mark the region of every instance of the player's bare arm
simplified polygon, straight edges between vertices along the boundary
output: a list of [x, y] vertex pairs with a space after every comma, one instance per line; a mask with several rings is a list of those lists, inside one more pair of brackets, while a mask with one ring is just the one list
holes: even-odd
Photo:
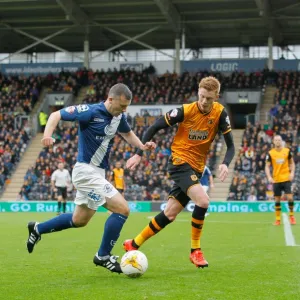
[[52, 137], [52, 135], [57, 125], [61, 119], [61, 116], [60, 111], [52, 112], [47, 122], [44, 132], [43, 138], [41, 141], [44, 147], [45, 146], [49, 146], [53, 145], [55, 141]]
[[147, 142], [143, 144], [140, 140], [135, 134], [133, 131], [129, 131], [128, 133], [123, 133], [119, 132], [120, 135], [131, 145], [143, 151], [146, 150], [151, 150], [156, 148], [156, 144], [153, 142]]
[[293, 157], [291, 157], [289, 161], [290, 173], [290, 181], [293, 181], [295, 174], [295, 163]]
[[266, 162], [265, 168], [265, 172], [268, 180], [270, 183], [274, 183], [274, 181], [271, 175], [270, 168], [270, 163], [268, 162]]
[[271, 162], [271, 158], [269, 153], [266, 158], [265, 168], [265, 172], [268, 180], [270, 184], [271, 183], [274, 183], [274, 181], [271, 174], [270, 168]]
[[210, 188], [214, 188], [214, 183], [213, 176], [211, 175], [209, 176]]
[[54, 180], [51, 180], [51, 186], [54, 192], [55, 190], [56, 192], [55, 181]]

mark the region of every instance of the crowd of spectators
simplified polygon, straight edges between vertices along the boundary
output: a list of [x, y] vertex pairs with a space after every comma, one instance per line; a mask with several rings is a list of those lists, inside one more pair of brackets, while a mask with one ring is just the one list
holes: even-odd
[[290, 148], [293, 154], [296, 166], [295, 178], [292, 184], [292, 188], [295, 200], [300, 200], [300, 115], [299, 111], [300, 97], [300, 72], [281, 72], [276, 75], [277, 80], [276, 82], [278, 89], [274, 97], [274, 104], [269, 112], [272, 117], [271, 124], [262, 125], [258, 124], [253, 125], [249, 123], [245, 131], [240, 149], [239, 156], [235, 165], [235, 171], [228, 198], [228, 200], [257, 201], [255, 200], [268, 200], [273, 199], [273, 189], [272, 184], [268, 183], [264, 170], [267, 152], [271, 149], [274, 135], [279, 134], [285, 142], [285, 146]]
[[265, 72], [257, 72], [248, 74], [241, 72], [234, 72], [228, 76], [221, 73], [211, 72], [205, 71], [194, 73], [185, 72], [180, 76], [174, 73], [166, 73], [162, 75], [150, 74], [146, 71], [138, 72], [131, 70], [117, 70], [116, 69], [105, 72], [103, 70], [94, 72], [90, 71], [88, 78], [89, 82], [84, 103], [92, 103], [99, 102], [107, 98], [108, 92], [111, 86], [118, 82], [126, 83], [131, 89], [133, 93], [133, 97], [132, 104], [159, 104], [157, 105], [176, 103], [188, 103], [198, 100], [197, 94], [199, 82], [204, 77], [211, 75], [219, 79], [222, 85], [222, 91], [226, 89], [241, 89], [254, 88], [262, 89], [265, 83], [266, 77]]
[[38, 99], [42, 81], [41, 77], [29, 76], [31, 77], [19, 76], [5, 76], [0, 73], [0, 194], [4, 187], [22, 156], [27, 147], [31, 137], [31, 131], [28, 120], [24, 119], [25, 120], [18, 119], [18, 116], [23, 115], [28, 115], [31, 111]]
[[21, 75], [17, 76], [5, 76], [0, 73], [0, 113], [10, 113], [14, 115], [23, 114], [29, 114], [34, 106], [38, 99], [42, 83], [42, 78], [39, 76], [32, 76], [26, 77]]
[[[57, 168], [58, 162], [64, 162], [65, 166], [71, 174], [76, 161], [77, 151], [77, 126], [69, 127], [61, 122], [55, 132], [54, 138], [56, 142], [53, 148], [44, 148], [35, 162], [27, 172], [24, 180], [24, 184], [18, 197], [22, 200], [44, 200], [55, 199], [56, 196], [51, 189], [51, 175]], [[125, 184], [126, 182], [125, 198], [132, 200], [165, 200], [172, 183], [167, 173], [167, 164], [171, 151], [171, 144], [176, 127], [164, 129], [154, 137], [154, 141], [158, 144], [156, 150], [144, 155], [141, 163], [135, 171], [125, 171]], [[107, 174], [109, 176], [117, 161], [124, 167], [127, 160], [134, 154], [136, 149], [134, 149], [119, 136], [116, 136], [111, 151], [110, 158], [111, 164]], [[137, 116], [133, 118], [129, 115], [128, 121], [136, 134], [141, 138], [148, 125], [148, 117]], [[207, 163], [213, 170], [217, 158], [220, 154], [222, 145], [221, 140], [218, 136], [212, 145]], [[75, 191], [73, 187], [69, 185], [68, 190], [68, 200], [74, 199]], [[144, 123], [140, 122], [144, 117]]]
[[[48, 86], [53, 91], [60, 91], [71, 92], [76, 96], [81, 86], [88, 86], [84, 103], [94, 103], [106, 99], [110, 87], [117, 82], [122, 82], [128, 85], [133, 93], [133, 104], [180, 104], [196, 101], [199, 81], [206, 76], [212, 75], [218, 78], [222, 84], [222, 93], [224, 89], [255, 88], [263, 89], [270, 76], [265, 71], [246, 74], [242, 72], [234, 72], [229, 75], [204, 71], [195, 73], [184, 72], [181, 76], [173, 73], [168, 73], [158, 76], [153, 68], [138, 72], [131, 70], [120, 70], [96, 71], [81, 69], [74, 73], [64, 71], [57, 75], [49, 74], [43, 78], [36, 76], [25, 77], [21, 76], [4, 77], [0, 73], [0, 117], [6, 125], [1, 127], [0, 134], [0, 162], [2, 171], [0, 173], [0, 189], [9, 176], [11, 166], [18, 162], [27, 145], [30, 138], [30, 132], [29, 127], [15, 128], [14, 119], [17, 114], [29, 114], [37, 100], [42, 85]], [[273, 118], [271, 126], [247, 124], [238, 160], [235, 166], [235, 172], [228, 199], [233, 200], [263, 200], [272, 198], [272, 186], [266, 182], [264, 171], [265, 155], [270, 148], [272, 138], [275, 133], [281, 134], [294, 153], [296, 162], [299, 161], [298, 137], [299, 125], [299, 112], [298, 107], [300, 98], [299, 85], [300, 87], [299, 72], [291, 73], [284, 72], [275, 74], [272, 78], [272, 82], [276, 82], [279, 91], [275, 94], [274, 105], [270, 112]], [[158, 145], [156, 150], [143, 157], [141, 165], [134, 173], [126, 171], [125, 176], [127, 189], [125, 195], [128, 199], [137, 200], [151, 200], [166, 199], [167, 193], [171, 185], [166, 169], [167, 162], [170, 154], [170, 146], [176, 128], [169, 128], [154, 138]], [[57, 162], [64, 161], [67, 169], [71, 172], [77, 155], [77, 131], [76, 127], [66, 128], [61, 125], [56, 133], [58, 143], [51, 149], [44, 149], [35, 163], [27, 172], [24, 184], [20, 193], [20, 198], [28, 200], [37, 199], [46, 200], [55, 197], [50, 188], [50, 176], [57, 167]], [[111, 169], [116, 161], [120, 161], [124, 166], [126, 161], [135, 151], [120, 137], [116, 137], [111, 154]], [[146, 127], [152, 124], [156, 117], [150, 116], [129, 116], [128, 118], [134, 131], [141, 137]], [[209, 152], [208, 165], [214, 173], [216, 160], [220, 154], [223, 141], [218, 135]], [[68, 196], [70, 200], [74, 197], [74, 190], [70, 185]], [[293, 187], [297, 198], [297, 177]], [[297, 176], [300, 171], [297, 162]]]
[[[66, 168], [70, 173], [76, 162], [77, 150], [77, 127], [64, 127], [62, 122], [60, 122], [53, 136], [55, 138], [56, 142], [53, 147], [45, 147], [40, 153], [34, 164], [28, 169], [24, 178], [24, 183], [19, 194], [19, 200], [45, 200], [54, 199], [56, 196], [51, 189], [51, 175], [57, 168], [58, 162], [63, 162]], [[74, 198], [74, 191], [71, 184], [68, 188], [68, 199]]]

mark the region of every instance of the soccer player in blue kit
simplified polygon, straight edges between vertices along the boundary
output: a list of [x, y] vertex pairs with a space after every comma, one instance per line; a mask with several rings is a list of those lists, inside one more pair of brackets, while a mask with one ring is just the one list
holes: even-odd
[[76, 228], [85, 226], [93, 216], [99, 206], [103, 206], [112, 212], [105, 224], [103, 236], [98, 252], [95, 255], [93, 261], [97, 266], [101, 266], [113, 272], [122, 273], [120, 265], [117, 261], [118, 257], [110, 254], [119, 236], [122, 228], [129, 214], [129, 208], [127, 203], [123, 196], [119, 193], [113, 185], [105, 179], [105, 169], [108, 169], [108, 160], [110, 150], [113, 144], [114, 136], [118, 133], [131, 145], [142, 150], [148, 150], [153, 149], [157, 146], [152, 142], [148, 142], [144, 145], [136, 135], [131, 130], [126, 120], [124, 113], [131, 102], [132, 94], [130, 90], [126, 85], [119, 83], [110, 88], [107, 100], [104, 102], [91, 105], [85, 105], [71, 106], [52, 113], [49, 118], [44, 132], [44, 136], [41, 143], [45, 146], [50, 146], [55, 142], [52, 135], [56, 127], [60, 120], [69, 121], [78, 121], [79, 125], [78, 138], [78, 151], [77, 162], [74, 167], [72, 174], [72, 181], [77, 191], [75, 201], [76, 207], [73, 213], [66, 213], [42, 223], [34, 222], [28, 222], [28, 228], [29, 234], [27, 242], [27, 250], [31, 254], [37, 242], [41, 240], [42, 235], [71, 228]]

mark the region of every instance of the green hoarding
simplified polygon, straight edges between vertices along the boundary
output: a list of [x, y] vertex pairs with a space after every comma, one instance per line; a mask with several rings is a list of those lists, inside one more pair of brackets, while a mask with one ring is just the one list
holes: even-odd
[[[53, 201], [29, 201], [27, 202], [0, 202], [0, 213], [3, 212], [57, 212], [57, 202]], [[147, 212], [151, 211], [151, 202], [128, 202], [131, 212]], [[67, 212], [72, 212], [76, 205], [72, 202], [67, 202]], [[107, 210], [103, 207], [99, 207], [98, 212], [104, 212]]]
[[[261, 201], [259, 202], [241, 202], [233, 201], [223, 202], [211, 201], [209, 207], [208, 212], [212, 213], [216, 212], [220, 213], [225, 212], [236, 212], [240, 213], [257, 212], [274, 212], [274, 202]], [[57, 208], [57, 201], [29, 201], [27, 202], [0, 202], [0, 213], [3, 212], [56, 212]], [[162, 202], [130, 201], [128, 202], [131, 212], [157, 212], [162, 210], [166, 207], [166, 202]], [[189, 202], [184, 211], [192, 212], [194, 208], [195, 204], [193, 202]], [[67, 212], [72, 212], [75, 208], [75, 204], [72, 202], [67, 202]], [[287, 212], [289, 211], [287, 202], [282, 202], [282, 212]], [[294, 212], [300, 212], [300, 202], [296, 201], [294, 207]], [[99, 207], [98, 212], [104, 212], [107, 210], [102, 207]]]
[[[275, 212], [274, 206], [274, 202], [265, 201], [255, 202], [247, 202], [243, 201], [239, 202], [235, 201], [225, 201], [221, 202], [211, 201], [208, 210], [209, 213], [218, 212], [218, 213], [225, 212], [236, 212], [240, 213], [257, 212]], [[152, 211], [159, 211], [164, 209], [166, 205], [166, 202], [155, 202], [152, 206]], [[184, 211], [193, 212], [195, 204], [193, 202], [189, 202], [187, 206], [185, 207]], [[287, 212], [289, 211], [287, 202], [282, 202], [282, 212]], [[295, 201], [294, 210], [296, 212], [300, 212], [300, 203]]]

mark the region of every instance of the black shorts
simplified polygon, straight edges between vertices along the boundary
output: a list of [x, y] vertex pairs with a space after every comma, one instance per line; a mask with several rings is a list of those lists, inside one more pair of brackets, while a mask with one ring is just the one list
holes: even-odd
[[124, 189], [115, 188], [119, 191], [118, 192], [122, 194], [124, 191]]
[[57, 196], [62, 196], [62, 197], [65, 201], [67, 197], [67, 187], [56, 187], [57, 189]]
[[174, 181], [174, 183], [169, 193], [169, 198], [176, 198], [184, 208], [190, 200], [190, 199], [187, 195], [189, 188], [196, 184], [199, 184], [199, 181], [202, 176], [202, 173], [196, 172], [190, 165], [186, 163], [179, 165], [175, 165], [169, 160], [168, 167], [168, 171], [170, 175], [170, 179]]
[[292, 194], [291, 187], [291, 181], [285, 181], [287, 182], [274, 183], [273, 186], [274, 196], [280, 196], [282, 195], [282, 191], [286, 194]]

